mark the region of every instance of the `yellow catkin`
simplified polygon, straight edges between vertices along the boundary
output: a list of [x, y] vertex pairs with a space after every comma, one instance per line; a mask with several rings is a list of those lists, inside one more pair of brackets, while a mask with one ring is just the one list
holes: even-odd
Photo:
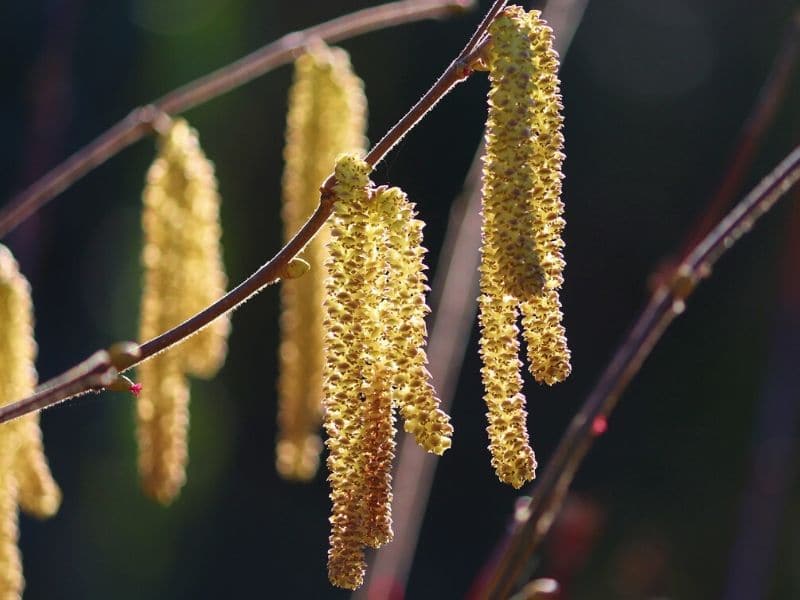
[[531, 372], [537, 381], [550, 384], [563, 380], [570, 372], [570, 356], [565, 337], [558, 291], [563, 282], [563, 205], [560, 199], [563, 155], [561, 104], [557, 74], [558, 58], [552, 47], [552, 30], [541, 20], [539, 11], [526, 12], [518, 6], [507, 7], [490, 26], [491, 41], [485, 60], [491, 82], [484, 167], [480, 313], [482, 373], [488, 410], [490, 447], [493, 465], [500, 479], [517, 487], [534, 477], [536, 462], [528, 441], [525, 406], [520, 369], [517, 321], [521, 311], [523, 332], [527, 344]]
[[[22, 575], [20, 554], [17, 547], [18, 529], [18, 502], [34, 516], [43, 517], [52, 515], [60, 505], [61, 494], [50, 473], [43, 451], [37, 416], [31, 415], [0, 426], [0, 598], [20, 598], [24, 582]], [[34, 341], [32, 307], [29, 284], [19, 272], [17, 263], [7, 248], [0, 244], [0, 370], [0, 405], [4, 405], [32, 393], [36, 379], [34, 364], [36, 345]]]
[[545, 279], [543, 294], [528, 299], [521, 305], [523, 333], [527, 343], [531, 373], [538, 382], [551, 385], [565, 380], [571, 372], [570, 357], [558, 292], [562, 285], [564, 264], [562, 232], [565, 224], [563, 217], [564, 206], [561, 198], [564, 137], [562, 133], [561, 98], [557, 73], [559, 65], [558, 56], [552, 46], [552, 31], [539, 17], [539, 11], [531, 11], [528, 15], [531, 29], [529, 39], [535, 51], [531, 57], [537, 75], [538, 108], [536, 112], [535, 128], [537, 135], [533, 138], [536, 145], [534, 164], [537, 177], [536, 195], [534, 204], [541, 227], [536, 232], [536, 243]]
[[506, 292], [521, 300], [540, 293], [544, 284], [541, 260], [533, 234], [542, 227], [532, 201], [537, 183], [536, 164], [535, 115], [540, 101], [533, 59], [534, 50], [528, 36], [530, 28], [527, 14], [517, 5], [505, 10], [491, 25], [492, 42], [488, 50], [487, 61], [491, 86], [488, 97], [489, 108], [486, 129], [486, 149], [483, 174], [484, 243], [492, 245], [502, 278], [501, 284]]
[[18, 500], [21, 508], [28, 514], [40, 518], [46, 518], [54, 515], [59, 509], [62, 497], [60, 489], [54, 480], [49, 468], [44, 452], [38, 412], [21, 418], [18, 424], [21, 440], [20, 448], [16, 458], [15, 467], [19, 496]]
[[380, 188], [375, 195], [375, 202], [385, 223], [387, 241], [380, 246], [385, 255], [389, 274], [383, 295], [388, 306], [382, 317], [389, 339], [387, 351], [394, 365], [393, 381], [397, 405], [404, 420], [404, 430], [413, 435], [420, 446], [427, 451], [440, 455], [450, 447], [453, 429], [447, 414], [441, 410], [426, 367], [427, 359], [424, 348], [427, 340], [425, 317], [430, 311], [425, 301], [426, 282], [424, 258], [426, 251], [422, 244], [423, 221], [415, 219], [414, 206], [399, 188]]
[[142, 488], [148, 496], [164, 504], [169, 504], [177, 495], [186, 481], [185, 469], [188, 457], [187, 440], [189, 420], [189, 387], [180, 362], [175, 355], [163, 353], [142, 364], [138, 369], [138, 375], [142, 388], [137, 403], [137, 416], [138, 424], [137, 437], [139, 449], [138, 465]]
[[323, 385], [324, 419], [329, 455], [327, 461], [332, 504], [330, 544], [328, 556], [328, 576], [333, 585], [353, 590], [363, 583], [365, 565], [363, 547], [364, 534], [362, 456], [360, 446], [363, 423], [361, 407], [364, 390], [364, 359], [368, 350], [364, 348], [365, 306], [374, 306], [376, 290], [365, 288], [364, 283], [370, 275], [366, 269], [370, 247], [368, 238], [371, 228], [369, 210], [369, 166], [354, 155], [344, 155], [337, 161], [335, 172], [337, 181], [334, 191], [336, 196], [329, 243], [328, 277], [326, 281], [325, 314], [325, 365]]
[[490, 261], [484, 246], [481, 269], [481, 294], [479, 298], [479, 319], [481, 328], [480, 351], [483, 363], [481, 373], [484, 384], [489, 423], [487, 430], [490, 443], [491, 462], [499, 479], [517, 489], [535, 477], [536, 461], [529, 443], [526, 420], [525, 399], [521, 392], [523, 382], [520, 373], [518, 330], [515, 323], [518, 315], [516, 299], [502, 292], [496, 273], [497, 266]]
[[[3, 441], [0, 445], [0, 450], [4, 453], [0, 457], [0, 598], [9, 600], [21, 598], [24, 585], [22, 570], [21, 556], [17, 545], [19, 533], [18, 529], [17, 486], [16, 478], [13, 473], [13, 460], [10, 454], [5, 453], [14, 451], [13, 447], [9, 447], [9, 437], [14, 436], [6, 431], [0, 431]], [[7, 429], [5, 424], [0, 429]]]
[[[158, 156], [148, 171], [144, 194], [143, 226], [145, 237], [143, 259], [145, 278], [141, 312], [140, 339], [147, 340], [177, 325], [215, 300], [224, 293], [226, 282], [220, 251], [219, 199], [213, 167], [200, 148], [196, 133], [184, 120], [178, 119], [161, 139]], [[185, 480], [186, 444], [189, 393], [185, 372], [208, 378], [217, 371], [224, 360], [230, 326], [228, 317], [221, 317], [181, 345], [146, 362], [138, 369], [142, 389], [137, 405], [140, 474], [146, 491], [161, 502], [168, 503], [176, 496]]]
[[[142, 338], [146, 339], [176, 325], [204, 308], [224, 294], [227, 281], [221, 257], [220, 201], [213, 165], [202, 152], [196, 132], [182, 119], [177, 119], [160, 141], [159, 153], [147, 175], [147, 183], [143, 196], [145, 208], [143, 223], [146, 238], [143, 259], [147, 272], [145, 286], [157, 277], [156, 285], [145, 291], [146, 296], [157, 289], [161, 294], [160, 299], [151, 294], [148, 310], [142, 314]], [[222, 316], [172, 351], [180, 355], [188, 372], [200, 377], [213, 377], [224, 361], [230, 327], [229, 317]]]
[[[288, 241], [311, 214], [319, 202], [319, 187], [330, 172], [338, 155], [348, 151], [362, 151], [365, 144], [366, 104], [361, 80], [353, 74], [347, 53], [340, 49], [330, 49], [320, 42], [296, 61], [294, 81], [289, 95], [283, 185], [284, 240]], [[310, 273], [297, 280], [284, 281], [281, 288], [282, 301], [278, 419], [279, 429], [276, 457], [277, 470], [283, 477], [308, 481], [317, 471], [321, 443], [318, 433], [321, 417], [323, 357], [323, 312], [327, 227], [323, 227], [301, 254], [312, 265]]]

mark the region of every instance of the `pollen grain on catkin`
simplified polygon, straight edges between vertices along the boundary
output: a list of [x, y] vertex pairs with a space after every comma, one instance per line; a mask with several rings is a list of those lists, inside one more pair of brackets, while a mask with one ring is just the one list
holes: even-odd
[[499, 478], [517, 488], [534, 477], [536, 462], [528, 441], [525, 404], [520, 369], [517, 321], [522, 313], [523, 335], [528, 346], [529, 368], [537, 382], [552, 384], [564, 380], [570, 373], [570, 355], [563, 326], [558, 291], [563, 282], [563, 204], [560, 198], [563, 160], [562, 109], [558, 79], [558, 57], [552, 47], [552, 30], [541, 20], [539, 11], [526, 12], [519, 6], [508, 6], [489, 27], [491, 40], [484, 58], [490, 77], [482, 197], [482, 239], [480, 277], [480, 308], [482, 372], [489, 423], [488, 431], [493, 465]]
[[[145, 271], [140, 324], [140, 340], [146, 340], [165, 332], [201, 310], [224, 294], [226, 281], [221, 252], [220, 199], [213, 167], [201, 149], [196, 132], [182, 119], [177, 119], [159, 141], [159, 153], [149, 170], [143, 195], [144, 209], [142, 219], [145, 241], [142, 258]], [[224, 361], [230, 327], [228, 316], [222, 316], [180, 345], [158, 355], [141, 365], [137, 371], [142, 390], [137, 401], [137, 435], [139, 446], [139, 469], [143, 487], [147, 494], [165, 505], [173, 500], [185, 482], [186, 452], [189, 416], [189, 386], [186, 374], [208, 378], [216, 373]]]
[[[0, 425], [0, 598], [20, 598], [24, 584], [20, 554], [17, 546], [18, 530], [18, 505], [31, 515], [42, 518], [52, 516], [60, 506], [61, 493], [50, 472], [43, 449], [37, 413]], [[0, 407], [32, 393], [36, 383], [35, 358], [37, 348], [33, 335], [33, 311], [29, 284], [19, 270], [16, 260], [5, 246], [0, 245], [0, 323], [4, 324], [0, 331]]]
[[[365, 146], [366, 104], [362, 81], [353, 73], [348, 54], [342, 49], [328, 47], [318, 40], [295, 63], [294, 81], [289, 93], [283, 184], [283, 202], [284, 240], [288, 242], [313, 212], [319, 201], [321, 184], [333, 168], [336, 157], [343, 152], [362, 152]], [[278, 438], [276, 452], [276, 464], [279, 474], [288, 479], [308, 480], [316, 473], [319, 461], [323, 362], [323, 302], [326, 273], [325, 269], [328, 228], [324, 225], [301, 253], [311, 266], [309, 273], [301, 278], [283, 281], [281, 288], [281, 321], [280, 365], [278, 383]]]

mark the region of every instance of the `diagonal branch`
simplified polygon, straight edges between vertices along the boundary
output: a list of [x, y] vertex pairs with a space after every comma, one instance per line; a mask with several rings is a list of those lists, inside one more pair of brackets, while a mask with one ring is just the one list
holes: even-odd
[[692, 293], [697, 283], [710, 275], [713, 265], [729, 249], [800, 179], [800, 146], [797, 146], [784, 160], [690, 251], [669, 279], [661, 282], [580, 410], [574, 418], [543, 473], [531, 490], [531, 499], [504, 543], [503, 548], [480, 594], [482, 598], [507, 598], [518, 583], [530, 556], [548, 531], [580, 464], [597, 436], [604, 432], [606, 420], [615, 407], [621, 395], [669, 324], [684, 310], [686, 300]]
[[135, 109], [125, 118], [14, 197], [0, 211], [0, 238], [4, 237], [51, 200], [94, 169], [124, 149], [160, 128], [159, 123], [165, 115], [175, 115], [226, 93], [278, 67], [293, 61], [308, 43], [315, 38], [335, 42], [365, 33], [410, 22], [462, 12], [473, 5], [473, 0], [402, 0], [355, 12], [283, 37], [230, 64], [184, 86], [145, 106]]
[[[273, 258], [240, 284], [204, 310], [168, 331], [142, 344], [139, 357], [135, 362], [127, 363], [121, 371], [129, 369], [180, 342], [207, 326], [215, 319], [235, 309], [268, 285], [277, 281], [288, 264], [316, 234], [332, 213], [335, 198], [333, 194], [334, 178], [331, 174], [321, 188], [320, 204], [299, 231]], [[418, 102], [384, 137], [365, 157], [365, 161], [372, 166], [380, 162], [396, 143], [422, 119], [433, 106], [457, 84], [466, 79], [471, 72], [463, 67], [482, 51], [488, 39], [484, 36], [478, 45], [466, 49], [448, 66], [440, 77]], [[73, 381], [68, 394], [55, 392], [44, 394], [36, 394], [0, 408], [0, 424], [33, 411], [43, 409], [88, 391], [99, 390], [94, 381], [77, 379]], [[504, 0], [496, 0], [495, 5], [502, 4]], [[478, 29], [486, 26], [483, 22]]]

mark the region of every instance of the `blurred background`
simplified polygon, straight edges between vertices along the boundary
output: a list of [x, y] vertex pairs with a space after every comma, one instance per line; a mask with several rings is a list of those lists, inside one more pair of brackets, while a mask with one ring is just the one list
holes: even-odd
[[[539, 558], [537, 575], [558, 577], [568, 598], [800, 598], [800, 487], [797, 428], [800, 381], [800, 211], [785, 201], [725, 258], [645, 364], [578, 474], [569, 502]], [[591, 1], [562, 67], [566, 128], [566, 281], [563, 292], [565, 320], [573, 354], [573, 376], [552, 390], [526, 380], [531, 438], [542, 466], [644, 301], [649, 274], [676, 249], [714, 191], [797, 6], [792, 0], [662, 0]], [[132, 398], [123, 394], [92, 395], [45, 412], [42, 420], [49, 463], [65, 494], [62, 510], [47, 523], [20, 517], [27, 599], [66, 598], [346, 597], [327, 583], [328, 492], [322, 471], [309, 486], [283, 482], [274, 471], [278, 290], [273, 286], [235, 313], [228, 364], [213, 382], [193, 382], [189, 480], [178, 501], [167, 510], [146, 500], [137, 485]], [[291, 31], [376, 3], [363, 0], [330, 3], [239, 0], [4, 0], [0, 5], [0, 204], [139, 105]], [[5, 240], [18, 257], [35, 295], [40, 377], [46, 380], [112, 341], [136, 338], [141, 277], [140, 193], [155, 144], [148, 139], [126, 150], [69, 189]], [[407, 598], [462, 598], [507, 525], [518, 493], [497, 481], [489, 465], [477, 346], [473, 333], [452, 411], [456, 439], [440, 462], [409, 583]], [[280, 247], [279, 201], [286, 94], [292, 69], [285, 67], [186, 114], [217, 170], [223, 202], [225, 258], [231, 282], [239, 282]], [[480, 73], [448, 96], [376, 170], [374, 180], [401, 186], [416, 201], [424, 220], [433, 276], [452, 202], [461, 189], [485, 120], [486, 78]], [[344, 42], [370, 99], [369, 135], [373, 143], [407, 110], [462, 47], [482, 14], [479, 10], [447, 20], [416, 23]], [[795, 73], [744, 182], [745, 192], [791, 150], [800, 133], [800, 73]]]

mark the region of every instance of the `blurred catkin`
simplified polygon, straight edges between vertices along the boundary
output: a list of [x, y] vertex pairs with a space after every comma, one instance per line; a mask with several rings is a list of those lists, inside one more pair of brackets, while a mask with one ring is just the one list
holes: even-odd
[[[24, 582], [22, 575], [20, 554], [17, 547], [18, 529], [18, 503], [33, 516], [46, 517], [55, 513], [60, 505], [61, 493], [50, 473], [43, 450], [38, 414], [32, 414], [0, 426], [0, 598], [20, 598]], [[33, 315], [29, 284], [21, 274], [16, 261], [5, 246], [0, 245], [0, 366], [0, 407], [33, 393], [36, 380], [34, 361], [37, 348], [33, 336]]]
[[[361, 80], [353, 74], [347, 52], [337, 48], [329, 48], [320, 42], [296, 60], [294, 81], [289, 94], [283, 184], [283, 203], [284, 239], [288, 242], [319, 204], [319, 187], [333, 168], [336, 157], [342, 152], [362, 152], [365, 144], [366, 101]], [[284, 280], [281, 287], [281, 328], [278, 423], [279, 427], [276, 457], [277, 471], [287, 479], [308, 480], [316, 473], [319, 461], [323, 358], [323, 303], [325, 280], [326, 245], [328, 230], [325, 225], [305, 248], [301, 255], [311, 264], [311, 272], [301, 278]]]
[[[144, 208], [142, 220], [145, 239], [142, 259], [145, 270], [139, 339], [147, 340], [179, 324], [224, 294], [226, 283], [220, 248], [221, 231], [219, 209], [220, 202], [213, 166], [201, 150], [196, 132], [179, 118], [160, 139], [158, 155], [148, 172], [143, 198]], [[160, 502], [168, 503], [177, 495], [185, 480], [189, 391], [186, 372], [202, 377], [212, 377], [221, 366], [225, 357], [230, 326], [228, 316], [222, 316], [180, 345], [156, 356], [139, 367], [139, 378], [142, 388], [137, 405], [140, 474], [145, 491]]]
[[500, 479], [517, 488], [534, 477], [536, 462], [528, 441], [525, 406], [520, 369], [517, 321], [522, 312], [523, 335], [527, 341], [531, 372], [538, 382], [553, 384], [566, 378], [570, 371], [570, 356], [563, 327], [558, 291], [563, 282], [563, 205], [560, 199], [563, 155], [561, 104], [557, 74], [558, 58], [552, 47], [552, 30], [541, 20], [539, 11], [526, 12], [518, 6], [509, 6], [490, 25], [491, 40], [485, 59], [490, 79], [482, 196], [483, 211], [480, 309], [482, 370], [489, 421], [488, 431], [493, 465]]

